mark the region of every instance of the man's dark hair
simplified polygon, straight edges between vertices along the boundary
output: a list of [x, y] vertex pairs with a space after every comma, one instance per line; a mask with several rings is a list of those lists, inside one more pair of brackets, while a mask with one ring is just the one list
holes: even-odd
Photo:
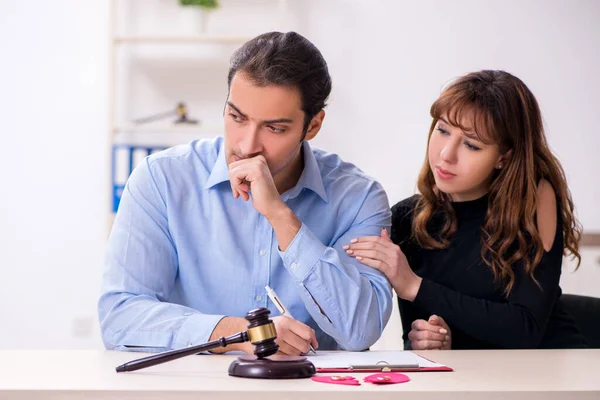
[[329, 74], [327, 65], [321, 53], [311, 42], [301, 35], [295, 32], [269, 32], [254, 38], [235, 51], [230, 60], [230, 68], [228, 76], [228, 88], [230, 88], [232, 79], [237, 72], [241, 72], [248, 76], [255, 85], [262, 86], [275, 85], [297, 87], [301, 93], [302, 103], [302, 109], [305, 114], [303, 132], [306, 134], [310, 122], [315, 115], [326, 106], [326, 102], [331, 90], [331, 78]]

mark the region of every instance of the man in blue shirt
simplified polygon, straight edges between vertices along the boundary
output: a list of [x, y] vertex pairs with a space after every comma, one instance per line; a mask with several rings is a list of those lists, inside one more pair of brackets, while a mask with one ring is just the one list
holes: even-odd
[[[159, 351], [195, 345], [246, 330], [247, 322], [243, 317], [251, 308], [264, 307], [271, 309], [282, 353], [295, 355], [308, 352], [309, 344], [322, 349], [364, 350], [378, 340], [391, 314], [391, 287], [384, 275], [348, 256], [342, 247], [357, 237], [378, 235], [391, 224], [387, 196], [379, 184], [336, 155], [310, 148], [308, 142], [318, 134], [325, 116], [324, 107], [332, 86], [325, 59], [314, 45], [299, 34], [272, 32], [253, 38], [233, 54], [228, 78], [229, 92], [224, 112], [225, 137], [209, 141], [196, 141], [150, 156], [134, 170], [126, 185], [110, 237], [99, 312], [103, 339], [107, 349]], [[266, 294], [265, 285], [272, 286], [295, 319], [280, 315]], [[253, 346], [247, 342], [222, 349], [253, 352]]]

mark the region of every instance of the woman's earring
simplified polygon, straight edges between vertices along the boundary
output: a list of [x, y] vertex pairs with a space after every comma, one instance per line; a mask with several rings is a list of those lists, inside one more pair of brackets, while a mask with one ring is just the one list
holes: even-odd
[[502, 169], [503, 165], [504, 164], [500, 163], [498, 164], [497, 164], [496, 168], [498, 169]]

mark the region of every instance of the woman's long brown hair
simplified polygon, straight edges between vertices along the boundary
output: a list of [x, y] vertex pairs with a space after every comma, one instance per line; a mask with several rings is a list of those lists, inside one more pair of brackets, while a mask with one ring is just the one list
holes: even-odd
[[[537, 186], [542, 178], [550, 182], [557, 196], [565, 252], [569, 251], [580, 262], [578, 247], [582, 227], [574, 216], [574, 206], [562, 167], [547, 145], [539, 106], [533, 94], [521, 80], [507, 72], [486, 70], [469, 74], [459, 78], [449, 85], [431, 107], [430, 113], [433, 119], [429, 133], [428, 145], [433, 131], [440, 117], [446, 115], [449, 123], [464, 130], [474, 130], [482, 142], [498, 144], [501, 154], [509, 154], [502, 170], [494, 172], [489, 191], [488, 209], [483, 228], [482, 241], [482, 259], [490, 266], [496, 279], [504, 285], [504, 292], [507, 297], [515, 282], [513, 263], [522, 262], [526, 273], [535, 280], [534, 272], [545, 252], [535, 219], [537, 207]], [[443, 249], [449, 247], [449, 241], [458, 226], [449, 195], [437, 190], [427, 154], [418, 179], [418, 190], [422, 195], [416, 205], [413, 226], [414, 238], [421, 247], [429, 249]], [[432, 233], [427, 230], [428, 223], [436, 212], [441, 212], [445, 221], [441, 231]], [[463, 126], [464, 121], [470, 121], [472, 126]]]

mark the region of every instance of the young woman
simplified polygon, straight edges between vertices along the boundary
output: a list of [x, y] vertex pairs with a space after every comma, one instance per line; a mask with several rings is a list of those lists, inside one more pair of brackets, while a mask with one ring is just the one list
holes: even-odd
[[418, 181], [419, 194], [401, 201], [392, 208], [393, 215], [391, 237], [383, 230], [381, 236], [355, 238], [344, 249], [362, 263], [379, 270], [387, 276], [398, 294], [406, 347], [416, 349], [546, 348], [585, 347], [585, 342], [571, 318], [561, 306], [559, 282], [563, 253], [567, 251], [579, 259], [578, 244], [581, 228], [573, 213], [573, 204], [561, 165], [548, 148], [537, 101], [521, 79], [502, 71], [481, 71], [461, 77], [446, 88], [431, 108], [432, 123], [430, 127], [427, 154]]

